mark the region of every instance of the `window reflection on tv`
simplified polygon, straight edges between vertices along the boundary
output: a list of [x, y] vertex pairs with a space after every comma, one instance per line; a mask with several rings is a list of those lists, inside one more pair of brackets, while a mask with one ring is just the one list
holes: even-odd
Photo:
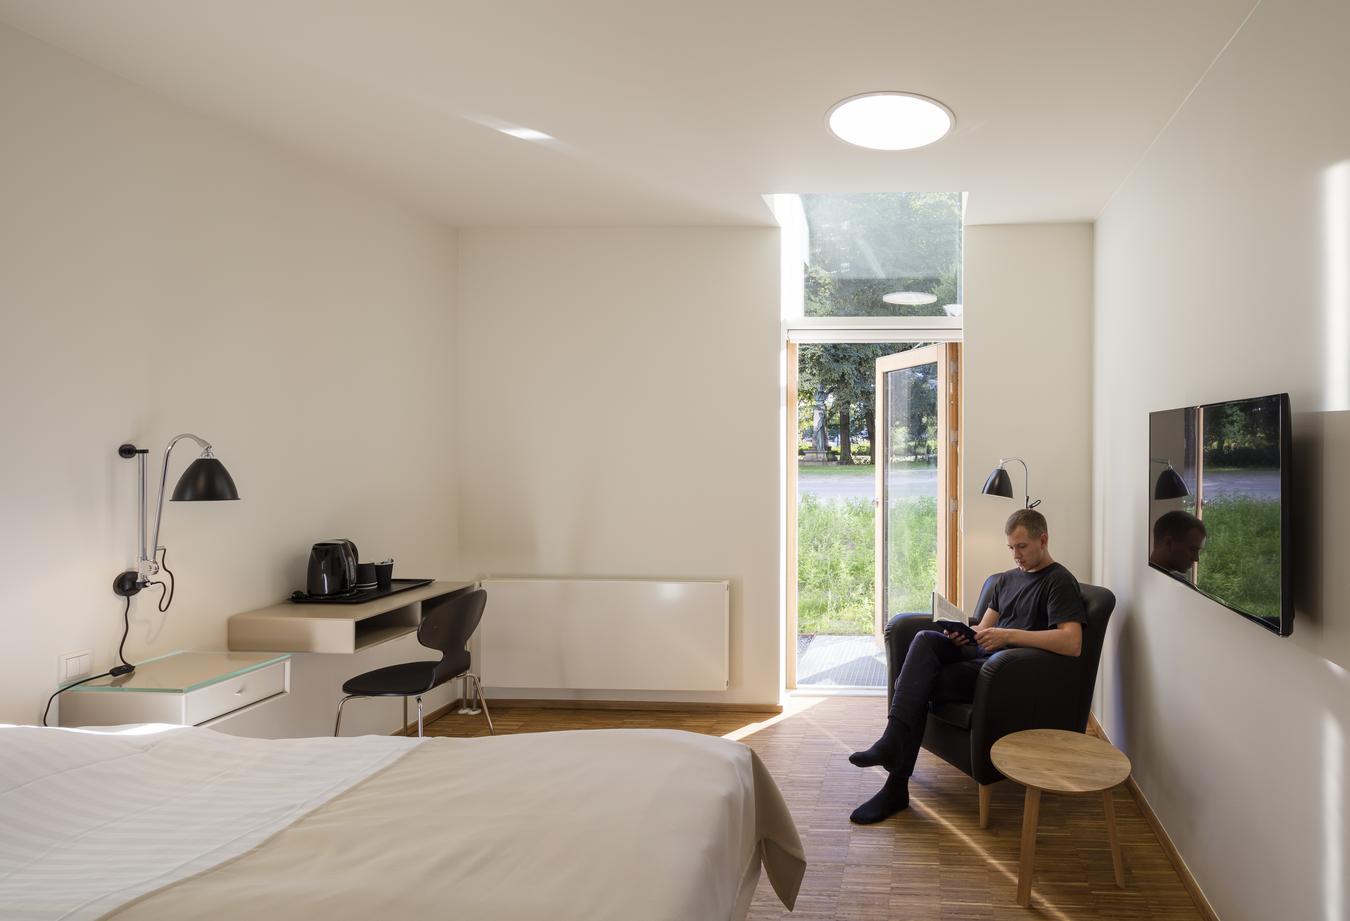
[[1149, 565], [1282, 636], [1292, 632], [1291, 563], [1289, 517], [1290, 443], [1288, 395], [1263, 397], [1150, 413], [1149, 513]]

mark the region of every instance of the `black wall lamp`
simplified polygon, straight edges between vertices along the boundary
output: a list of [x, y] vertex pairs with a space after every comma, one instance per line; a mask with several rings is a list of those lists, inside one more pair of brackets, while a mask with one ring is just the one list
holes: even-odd
[[1181, 476], [1174, 469], [1169, 460], [1165, 459], [1150, 458], [1150, 462], [1166, 466], [1155, 482], [1153, 499], [1158, 500], [1168, 500], [1182, 498], [1191, 494], [1189, 490]]
[[997, 466], [987, 478], [981, 491], [983, 494], [994, 495], [1007, 498], [1013, 498], [1014, 493], [1011, 478], [1004, 466], [1008, 462], [1016, 461], [1024, 467], [1024, 482], [1025, 508], [1030, 509], [1034, 508], [1042, 502], [1038, 499], [1034, 500], [1029, 496], [1029, 470], [1024, 460], [1018, 457], [1000, 458]]
[[171, 497], [171, 501], [208, 501], [237, 500], [239, 496], [234, 481], [224, 466], [215, 456], [210, 444], [196, 435], [185, 433], [174, 437], [168, 444], [165, 450], [155, 514], [153, 540], [147, 544], [147, 460], [148, 450], [128, 443], [119, 446], [118, 455], [126, 459], [137, 458], [139, 471], [138, 506], [140, 547], [137, 568], [120, 573], [114, 580], [113, 589], [118, 596], [134, 596], [160, 572], [159, 554], [164, 548], [159, 545], [160, 530], [169, 462], [173, 448], [183, 439], [193, 439], [201, 449], [201, 455], [189, 465], [179, 479]]

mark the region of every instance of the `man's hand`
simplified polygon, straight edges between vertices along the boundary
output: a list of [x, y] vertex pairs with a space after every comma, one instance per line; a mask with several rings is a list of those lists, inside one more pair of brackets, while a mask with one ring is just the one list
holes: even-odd
[[952, 631], [944, 630], [943, 633], [954, 645], [959, 646], [969, 645], [970, 642], [965, 635]]
[[976, 640], [980, 648], [990, 653], [1011, 646], [1013, 641], [1012, 630], [1005, 628], [980, 626], [975, 628]]

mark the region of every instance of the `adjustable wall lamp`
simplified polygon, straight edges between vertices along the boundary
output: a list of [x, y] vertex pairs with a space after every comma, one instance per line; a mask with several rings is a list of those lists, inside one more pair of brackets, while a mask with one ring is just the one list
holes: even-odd
[[1164, 465], [1166, 469], [1162, 471], [1156, 481], [1153, 499], [1158, 500], [1167, 500], [1180, 498], [1190, 495], [1189, 490], [1181, 476], [1174, 469], [1168, 459], [1149, 458], [1151, 463]]
[[1010, 476], [1004, 467], [1006, 463], [1016, 461], [1024, 467], [1024, 482], [1025, 508], [1030, 509], [1034, 508], [1040, 504], [1041, 500], [1033, 500], [1029, 494], [1029, 470], [1024, 460], [1018, 457], [1000, 458], [997, 468], [987, 477], [981, 493], [1008, 498], [1013, 498], [1013, 487]]
[[237, 500], [239, 496], [234, 482], [222, 463], [216, 458], [210, 444], [196, 435], [185, 433], [172, 438], [165, 450], [155, 514], [153, 538], [147, 545], [147, 460], [148, 450], [129, 443], [120, 445], [118, 455], [126, 459], [137, 458], [139, 471], [138, 505], [140, 545], [137, 568], [120, 573], [114, 580], [113, 589], [118, 596], [134, 596], [160, 572], [159, 553], [164, 549], [159, 542], [166, 482], [170, 456], [177, 443], [184, 439], [193, 439], [201, 449], [201, 455], [189, 465], [179, 479], [171, 497], [172, 501], [206, 501]]

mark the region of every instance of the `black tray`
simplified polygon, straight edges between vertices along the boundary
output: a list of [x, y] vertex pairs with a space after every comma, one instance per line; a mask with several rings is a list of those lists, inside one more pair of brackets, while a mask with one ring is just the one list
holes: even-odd
[[357, 590], [340, 595], [326, 596], [312, 596], [302, 591], [295, 591], [290, 598], [293, 603], [304, 604], [357, 604], [367, 602], [432, 583], [434, 579], [396, 579], [391, 580], [391, 587], [361, 590]]

